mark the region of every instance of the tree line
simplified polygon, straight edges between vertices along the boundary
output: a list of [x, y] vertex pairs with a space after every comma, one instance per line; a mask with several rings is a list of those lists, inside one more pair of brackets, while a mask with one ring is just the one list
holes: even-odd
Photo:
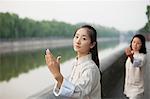
[[143, 28], [142, 28], [138, 31], [144, 34], [146, 34], [150, 33], [150, 4], [149, 6], [148, 4], [146, 13], [148, 21]]
[[[13, 13], [9, 13], [9, 12], [4, 13], [0, 12], [0, 39], [12, 39], [23, 38], [44, 37], [69, 37], [73, 36], [75, 29], [81, 25], [85, 24], [87, 23], [70, 24], [68, 23], [62, 22], [55, 20], [50, 20], [52, 21], [45, 20], [39, 21], [31, 19], [26, 17], [27, 18], [20, 18], [17, 14]], [[103, 37], [115, 37], [119, 36], [119, 31], [117, 29], [113, 28], [104, 27], [100, 25], [91, 24], [96, 28], [96, 29], [98, 33], [98, 36]]]

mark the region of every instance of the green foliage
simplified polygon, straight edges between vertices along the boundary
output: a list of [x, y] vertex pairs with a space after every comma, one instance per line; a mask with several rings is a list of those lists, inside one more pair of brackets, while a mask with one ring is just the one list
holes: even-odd
[[[23, 19], [18, 17], [18, 15], [9, 13], [0, 13], [0, 39], [9, 39], [24, 38], [41, 37], [72, 37], [74, 32], [76, 28], [80, 26], [81, 24], [72, 25], [72, 24], [67, 23], [63, 22], [59, 22], [55, 20], [47, 21], [46, 20], [40, 21], [36, 21], [32, 19], [26, 18]], [[112, 28], [108, 28], [97, 25], [94, 25], [98, 33], [98, 36], [103, 37], [107, 37], [118, 36], [119, 34], [119, 33], [116, 29]]]
[[103, 37], [118, 37], [120, 32], [114, 28], [103, 27], [101, 26], [97, 26], [96, 29], [98, 33], [98, 36]]
[[15, 34], [17, 36], [18, 35], [17, 32], [17, 25], [19, 21], [18, 18], [18, 16], [14, 14], [5, 13], [4, 15], [4, 13], [0, 13], [0, 37], [3, 38], [10, 38], [8, 37], [14, 38]]
[[146, 34], [150, 33], [150, 6], [147, 6], [147, 12], [146, 13], [148, 21], [144, 27], [139, 30], [140, 33]]
[[[41, 66], [45, 66], [45, 60], [44, 56], [45, 52], [45, 49], [41, 49], [43, 50], [37, 50], [33, 52], [32, 51], [30, 52], [22, 52], [12, 53], [2, 54], [0, 58], [0, 81], [9, 81], [12, 77], [16, 77], [20, 75], [18, 74], [29, 72], [29, 70], [31, 70], [35, 68], [37, 68]], [[62, 63], [71, 58], [75, 57], [75, 54], [71, 46], [68, 47], [52, 49], [51, 50], [54, 54], [55, 57], [62, 54], [63, 53], [62, 57], [61, 62]]]

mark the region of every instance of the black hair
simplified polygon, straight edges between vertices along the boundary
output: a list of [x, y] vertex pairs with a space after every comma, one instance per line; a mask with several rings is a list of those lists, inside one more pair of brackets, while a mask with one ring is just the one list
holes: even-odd
[[130, 44], [131, 49], [132, 49], [132, 45], [131, 47], [133, 39], [136, 37], [140, 39], [142, 44], [140, 49], [139, 52], [139, 53], [143, 53], [146, 54], [147, 53], [146, 48], [145, 41], [145, 37], [141, 34], [138, 34], [134, 35], [134, 36], [131, 41]]
[[90, 50], [90, 51], [92, 55], [92, 59], [98, 67], [99, 69], [99, 63], [100, 65], [98, 55], [97, 41], [97, 32], [96, 31], [92, 26], [88, 25], [84, 25], [80, 27], [75, 31], [74, 35], [75, 37], [75, 35], [78, 30], [82, 28], [86, 28], [89, 36], [91, 39], [91, 43], [95, 42], [95, 46], [91, 49]]

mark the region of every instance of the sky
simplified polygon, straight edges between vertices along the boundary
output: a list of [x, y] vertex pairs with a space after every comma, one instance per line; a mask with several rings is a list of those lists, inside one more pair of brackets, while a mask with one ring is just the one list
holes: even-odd
[[0, 0], [0, 12], [6, 12], [15, 13], [20, 16], [19, 17], [23, 18], [27, 17], [36, 20], [40, 21], [43, 20], [48, 20], [50, 21], [54, 19], [60, 21], [66, 22], [72, 24], [80, 23], [83, 22], [100, 25], [109, 27], [113, 27], [121, 31], [136, 30], [140, 29], [141, 28], [145, 25], [147, 21], [146, 10], [146, 6], [150, 4], [150, 0], [75, 0], [70, 0], [66, 1], [62, 0]]

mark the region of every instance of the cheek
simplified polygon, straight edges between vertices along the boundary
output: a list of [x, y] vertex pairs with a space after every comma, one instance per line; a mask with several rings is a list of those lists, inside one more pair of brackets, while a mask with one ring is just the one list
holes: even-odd
[[138, 49], [140, 50], [141, 49], [141, 45], [138, 45]]
[[85, 47], [83, 48], [90, 49], [91, 45], [92, 44], [86, 43], [83, 45]]
[[132, 47], [136, 44], [132, 43]]
[[75, 42], [75, 40], [74, 38], [72, 43], [73, 43], [74, 46]]

